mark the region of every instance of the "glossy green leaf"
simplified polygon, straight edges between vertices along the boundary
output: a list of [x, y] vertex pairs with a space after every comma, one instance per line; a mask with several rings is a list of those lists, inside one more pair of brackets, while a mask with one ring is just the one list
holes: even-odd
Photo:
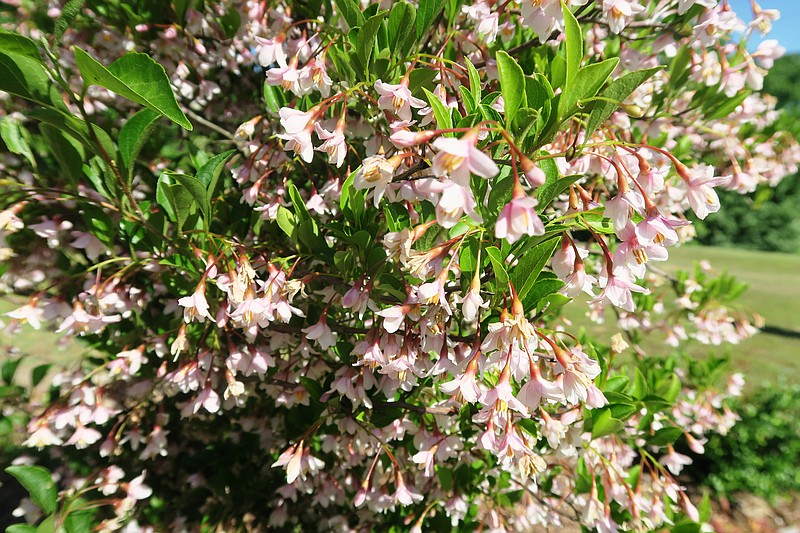
[[406, 2], [402, 1], [394, 4], [390, 12], [388, 19], [388, 43], [390, 49], [396, 57], [401, 58], [408, 54], [416, 39], [415, 25], [416, 21], [416, 7]]
[[279, 206], [276, 218], [276, 221], [278, 225], [288, 237], [294, 239], [296, 234], [296, 228], [297, 224], [295, 215], [288, 209], [283, 206]]
[[421, 39], [424, 34], [425, 34], [441, 11], [445, 3], [445, 0], [420, 0], [418, 6], [416, 20], [416, 33], [417, 39]]
[[664, 446], [672, 444], [683, 434], [683, 430], [677, 427], [665, 427], [657, 430], [653, 436], [648, 438], [648, 444], [656, 446]]
[[84, 147], [77, 141], [73, 138], [66, 135], [61, 131], [54, 127], [45, 123], [39, 125], [40, 131], [47, 143], [48, 148], [58, 163], [60, 168], [70, 179], [76, 185], [83, 177], [83, 173], [82, 166], [85, 160], [85, 154]]
[[58, 493], [50, 472], [46, 469], [40, 466], [9, 466], [4, 470], [9, 474], [15, 478], [29, 492], [31, 501], [43, 510], [45, 514], [52, 514], [56, 511]]
[[365, 21], [363, 25], [357, 33], [356, 42], [356, 53], [362, 65], [365, 69], [369, 68], [370, 59], [374, 50], [379, 28], [380, 28], [386, 16], [385, 11], [371, 17]]
[[41, 63], [26, 56], [0, 52], [0, 90], [26, 99], [48, 107], [53, 107], [53, 94], [51, 90], [52, 84]]
[[130, 52], [116, 60], [106, 68], [80, 48], [73, 47], [76, 63], [87, 85], [99, 85], [123, 97], [140, 104], [165, 116], [188, 130], [192, 130], [192, 126], [177, 103], [167, 75], [163, 67], [146, 54]]
[[206, 189], [209, 200], [214, 197], [220, 177], [225, 165], [236, 152], [236, 150], [229, 150], [220, 154], [214, 156], [207, 161], [202, 166], [197, 173], [196, 178]]
[[493, 268], [497, 282], [497, 290], [500, 291], [504, 290], [509, 278], [500, 250], [497, 247], [491, 246], [484, 249], [489, 258]]
[[[441, 129], [451, 129], [453, 128], [451, 115], [448, 108], [442, 103], [440, 99], [427, 89], [423, 88], [425, 94], [428, 102], [430, 104], [437, 122], [438, 127]], [[445, 136], [453, 136], [453, 133], [449, 133]]]
[[334, 0], [338, 12], [345, 20], [350, 28], [360, 27], [365, 22], [365, 18], [361, 10], [361, 6], [357, 0]]
[[[593, 424], [591, 434], [593, 439], [613, 434], [618, 432], [624, 428], [625, 424], [621, 421], [612, 417], [610, 409], [605, 409], [597, 411], [592, 413]], [[598, 414], [595, 416], [595, 412]]]
[[208, 220], [210, 208], [207, 192], [202, 182], [194, 176], [170, 172], [165, 172], [171, 179], [182, 186], [191, 196], [194, 200], [197, 206], [201, 211], [205, 219]]
[[22, 56], [36, 61], [43, 64], [43, 58], [35, 42], [25, 36], [12, 32], [0, 29], [0, 52]]
[[467, 66], [468, 74], [470, 85], [470, 92], [471, 92], [475, 102], [481, 102], [481, 92], [482, 94], [481, 86], [480, 75], [475, 67], [469, 59], [465, 59]]
[[536, 282], [539, 274], [552, 256], [556, 248], [560, 242], [560, 237], [555, 237], [538, 244], [519, 257], [518, 262], [510, 274], [511, 281], [516, 289], [519, 299], [525, 302], [526, 296]]
[[498, 51], [496, 57], [498, 73], [504, 104], [504, 112], [507, 125], [510, 125], [516, 113], [526, 96], [525, 89], [525, 79], [524, 72], [514, 58], [513, 58], [504, 51]]
[[[663, 67], [655, 67], [629, 73], [611, 82], [607, 88], [601, 94], [602, 98], [622, 103], [631, 93], [654, 74]], [[596, 129], [611, 116], [611, 115], [619, 106], [615, 104], [607, 101], [599, 101], [594, 104], [593, 109], [587, 122], [586, 131], [586, 139], [589, 139]]]
[[577, 20], [569, 8], [568, 3], [564, 2], [562, 8], [564, 18], [565, 30], [566, 73], [565, 92], [569, 90], [577, 77], [583, 57], [583, 49], [584, 43], [581, 28]]
[[613, 71], [619, 63], [619, 58], [610, 58], [598, 63], [594, 63], [581, 68], [580, 69], [576, 78], [566, 91], [559, 101], [559, 117], [562, 121], [576, 112], [575, 106], [582, 100], [587, 99], [595, 96], [600, 89], [606, 82]]
[[157, 121], [162, 115], [150, 109], [142, 109], [127, 120], [120, 131], [118, 142], [120, 154], [124, 165], [127, 170], [129, 180], [133, 177], [134, 165], [136, 158], [146, 142], [155, 127]]
[[35, 168], [37, 164], [29, 143], [29, 135], [27, 131], [20, 123], [17, 119], [7, 115], [0, 119], [0, 136], [9, 152], [25, 157], [31, 164]]

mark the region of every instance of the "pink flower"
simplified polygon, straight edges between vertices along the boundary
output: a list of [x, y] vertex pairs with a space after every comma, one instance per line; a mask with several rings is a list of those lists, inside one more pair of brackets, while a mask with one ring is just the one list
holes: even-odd
[[5, 315], [24, 323], [28, 323], [33, 328], [37, 330], [41, 328], [41, 324], [44, 314], [44, 309], [37, 307], [35, 301], [31, 301], [25, 305], [9, 312]]
[[633, 212], [642, 212], [644, 208], [644, 204], [642, 196], [632, 190], [617, 193], [618, 194], [606, 202], [603, 216], [611, 219], [617, 232], [623, 229], [627, 224], [630, 219]]
[[476, 148], [478, 137], [478, 130], [472, 129], [460, 139], [448, 137], [440, 137], [433, 142], [433, 146], [438, 152], [433, 160], [432, 171], [437, 176], [443, 176], [448, 175], [452, 181], [466, 188], [470, 188], [470, 172], [487, 179], [493, 177], [499, 173], [499, 169], [491, 158]]
[[495, 227], [495, 236], [498, 238], [505, 238], [508, 242], [513, 243], [524, 235], [543, 235], [545, 231], [544, 225], [535, 210], [536, 205], [538, 204], [537, 199], [523, 194], [523, 196], [515, 197], [507, 204], [504, 207], [498, 217]]
[[316, 132], [320, 139], [324, 141], [322, 145], [315, 150], [325, 152], [329, 155], [329, 162], [339, 168], [343, 164], [347, 151], [347, 147], [345, 143], [344, 130], [345, 123], [341, 119], [333, 132], [328, 131], [321, 127], [318, 122], [315, 126]]
[[255, 39], [258, 44], [257, 49], [257, 55], [258, 61], [261, 66], [266, 67], [276, 62], [285, 64], [287, 57], [283, 49], [283, 43], [285, 40], [285, 36], [279, 35], [271, 39], [267, 39], [256, 36]]
[[295, 134], [313, 127], [315, 121], [317, 116], [317, 109], [313, 107], [310, 111], [305, 112], [292, 108], [288, 108], [284, 107], [279, 110], [280, 122], [287, 134]]
[[[554, 402], [562, 402], [565, 400], [563, 391], [557, 382], [549, 381], [543, 378], [537, 368], [536, 370], [531, 370], [534, 374], [520, 389], [517, 397], [526, 407], [532, 411], [538, 408], [543, 400]], [[536, 368], [533, 364], [532, 369]]]
[[592, 301], [592, 303], [607, 302], [633, 313], [635, 306], [632, 295], [632, 291], [646, 294], [650, 291], [640, 286], [635, 284], [631, 276], [627, 270], [620, 269], [616, 269], [611, 277], [601, 276], [600, 280], [603, 290], [599, 296]]
[[327, 324], [328, 323], [324, 315], [316, 324], [302, 330], [310, 340], [316, 340], [322, 349], [325, 350], [335, 345], [337, 341], [337, 335], [330, 328]]
[[393, 497], [396, 503], [403, 505], [411, 505], [422, 500], [423, 496], [417, 492], [412, 488], [407, 487], [399, 470], [396, 470], [396, 491]]
[[729, 177], [714, 177], [714, 167], [709, 165], [701, 164], [695, 170], [694, 175], [690, 175], [687, 168], [679, 169], [679, 173], [683, 179], [687, 189], [686, 196], [688, 203], [698, 218], [705, 219], [709, 213], [717, 212], [720, 208], [719, 198], [713, 188], [729, 181]]
[[412, 96], [411, 92], [408, 88], [408, 80], [404, 78], [400, 84], [390, 84], [382, 82], [380, 79], [375, 82], [375, 89], [381, 95], [378, 100], [378, 105], [380, 109], [384, 109], [392, 112], [402, 120], [411, 121], [412, 117], [411, 107], [418, 108], [424, 108], [428, 104], [422, 100]]
[[195, 321], [202, 322], [206, 319], [213, 320], [209, 310], [209, 306], [205, 297], [205, 283], [201, 282], [197, 287], [192, 296], [183, 297], [178, 300], [178, 304], [184, 308], [184, 321], [188, 323]]
[[309, 80], [301, 76], [302, 72], [297, 69], [298, 58], [294, 56], [287, 66], [284, 60], [279, 60], [279, 66], [268, 70], [266, 74], [267, 80], [267, 84], [275, 86], [280, 86], [285, 90], [290, 90], [298, 96], [302, 96], [310, 92], [310, 85]]
[[397, 331], [403, 323], [407, 314], [411, 311], [411, 305], [405, 304], [403, 305], [398, 305], [387, 308], [377, 312], [375, 314], [384, 318], [383, 325], [384, 329], [389, 333], [393, 333]]
[[475, 288], [471, 288], [463, 299], [462, 302], [462, 311], [463, 317], [466, 322], [473, 322], [477, 319], [479, 310], [488, 306], [488, 302], [484, 302], [481, 296], [479, 287]]
[[469, 403], [475, 403], [481, 393], [476, 378], [478, 367], [478, 359], [477, 354], [470, 359], [463, 374], [451, 381], [444, 383], [439, 386], [440, 390], [446, 394], [459, 396]]
[[277, 137], [284, 140], [288, 141], [285, 146], [284, 150], [291, 151], [300, 156], [303, 161], [310, 163], [313, 159], [314, 149], [311, 138], [311, 128], [295, 133], [278, 134]]
[[660, 458], [659, 462], [666, 467], [674, 475], [679, 475], [684, 466], [691, 464], [693, 462], [691, 458], [685, 455], [676, 452], [672, 446], [668, 446], [668, 453]]
[[374, 205], [377, 207], [384, 195], [387, 186], [392, 180], [396, 169], [401, 161], [395, 157], [387, 159], [382, 155], [376, 155], [367, 158], [362, 162], [362, 166], [359, 168], [354, 177], [353, 185], [355, 189], [372, 189], [373, 199]]
[[619, 34], [632, 20], [635, 15], [644, 11], [645, 7], [636, 2], [632, 2], [629, 0], [603, 0], [603, 9], [608, 18], [610, 30], [614, 33]]

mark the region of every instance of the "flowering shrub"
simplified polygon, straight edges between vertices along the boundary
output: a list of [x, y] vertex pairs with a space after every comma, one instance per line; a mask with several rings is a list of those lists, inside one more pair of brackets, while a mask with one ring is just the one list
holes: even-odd
[[[719, 392], [710, 366], [685, 365], [680, 357], [647, 357], [635, 343], [641, 334], [661, 329], [675, 346], [690, 337], [704, 343], [734, 342], [755, 332], [748, 316], [731, 303], [744, 286], [703, 269], [671, 279], [653, 265], [693, 234], [685, 212], [704, 218], [720, 209], [715, 187], [745, 192], [795, 171], [799, 149], [790, 136], [766, 129], [778, 118], [771, 100], [755, 92], [781, 48], [769, 40], [750, 53], [745, 44], [752, 31], [766, 32], [777, 13], [756, 7], [749, 24], [716, 0], [463, 2], [454, 0], [360, 4], [353, 0], [290, 2], [237, 1], [71, 0], [61, 8], [22, 1], [10, 17], [15, 30], [0, 33], [0, 89], [7, 93], [0, 132], [6, 145], [0, 224], [1, 288], [29, 300], [8, 314], [8, 329], [49, 327], [84, 340], [89, 350], [80, 364], [53, 375], [51, 392], [27, 422], [26, 453], [9, 472], [22, 482], [52, 529], [80, 530], [94, 520], [102, 530], [326, 529], [528, 529], [569, 519], [600, 531], [647, 530], [673, 523], [682, 531], [697, 531], [709, 513], [698, 511], [675, 478], [690, 459], [672, 447], [677, 440], [700, 452], [708, 432], [726, 432], [737, 418], [724, 402], [742, 388], [738, 376]], [[613, 309], [622, 332], [610, 339], [580, 339], [560, 311], [588, 298], [594, 320]], [[40, 516], [27, 502], [20, 512], [32, 523]], [[57, 488], [35, 458], [57, 471]]]

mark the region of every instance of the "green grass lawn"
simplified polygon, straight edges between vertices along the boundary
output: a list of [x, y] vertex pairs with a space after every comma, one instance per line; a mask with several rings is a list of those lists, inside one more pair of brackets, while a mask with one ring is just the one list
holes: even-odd
[[[744, 373], [750, 387], [783, 380], [790, 383], [800, 383], [800, 255], [794, 255], [709, 247], [686, 246], [672, 249], [670, 260], [662, 265], [665, 271], [672, 273], [680, 269], [693, 269], [694, 262], [705, 259], [710, 262], [716, 275], [725, 271], [750, 285], [739, 301], [744, 306], [760, 314], [764, 319], [767, 332], [763, 332], [737, 345], [707, 346], [694, 342], [689, 343], [689, 353], [701, 357], [710, 352], [730, 355], [734, 368]], [[611, 320], [603, 325], [595, 325], [583, 316], [584, 310], [576, 304], [568, 316], [576, 325], [586, 327], [587, 331], [605, 340], [618, 330]], [[653, 333], [642, 344], [647, 352], [656, 354], [672, 348], [663, 344], [664, 334]]]
[[[695, 261], [707, 258], [717, 272], [726, 271], [749, 284], [749, 289], [741, 298], [741, 303], [763, 316], [767, 327], [772, 331], [779, 330], [786, 334], [761, 333], [735, 346], [705, 346], [695, 342], [690, 344], [689, 352], [700, 357], [710, 352], [730, 354], [734, 368], [743, 372], [751, 386], [783, 380], [792, 383], [800, 383], [800, 255], [792, 255], [707, 247], [682, 247], [671, 250], [671, 260], [664, 265], [664, 270], [671, 272], [680, 269], [692, 269]], [[57, 337], [53, 332], [36, 331], [25, 325], [21, 333], [11, 336], [0, 330], [0, 360], [10, 357], [10, 346], [31, 357], [19, 370], [24, 375], [29, 373], [31, 368], [42, 363], [61, 364], [76, 360], [84, 350], [79, 343], [72, 341], [59, 346]], [[583, 315], [584, 311], [581, 305], [571, 305], [568, 316], [578, 326], [584, 326], [591, 333], [606, 342], [617, 329], [611, 322], [600, 326], [590, 323]], [[653, 332], [642, 345], [650, 353], [656, 354], [671, 349], [663, 343], [664, 335]], [[24, 303], [18, 299], [0, 300], [0, 315]]]

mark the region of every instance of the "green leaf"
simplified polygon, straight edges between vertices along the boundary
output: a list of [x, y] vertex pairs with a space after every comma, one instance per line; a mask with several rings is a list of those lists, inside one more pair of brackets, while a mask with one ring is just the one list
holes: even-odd
[[7, 533], [36, 533], [36, 527], [26, 524], [21, 524], [13, 524], [7, 527], [5, 531]]
[[392, 50], [396, 57], [401, 58], [405, 57], [414, 43], [416, 38], [415, 28], [416, 16], [416, 8], [412, 5], [406, 2], [399, 2], [394, 4], [389, 15], [388, 22], [388, 42], [390, 50]]
[[285, 106], [285, 97], [282, 91], [275, 86], [271, 85], [265, 81], [263, 88], [264, 99], [269, 110], [277, 114], [281, 108]]
[[510, 276], [511, 281], [516, 289], [518, 296], [521, 301], [525, 301], [526, 296], [532, 288], [544, 266], [549, 261], [560, 241], [560, 236], [549, 239], [534, 246], [519, 258], [518, 263], [513, 269]]
[[109, 215], [101, 208], [93, 204], [85, 203], [82, 208], [82, 216], [91, 234], [104, 244], [110, 248], [113, 244], [116, 231], [113, 223]]
[[55, 484], [49, 471], [41, 466], [9, 466], [4, 471], [12, 476], [29, 492], [31, 501], [43, 510], [45, 514], [49, 515], [54, 513], [56, 509], [58, 493]]
[[[451, 129], [453, 128], [451, 115], [448, 108], [441, 102], [442, 101], [427, 89], [423, 88], [425, 94], [428, 101], [431, 106], [439, 128], [442, 129]], [[448, 133], [447, 136], [453, 136], [453, 133]]]
[[468, 73], [470, 85], [470, 90], [474, 99], [476, 103], [481, 101], [481, 85], [480, 76], [477, 70], [474, 66], [469, 59], [465, 59], [467, 66]]
[[416, 35], [417, 39], [421, 39], [433, 23], [434, 20], [438, 15], [444, 6], [445, 0], [420, 0], [417, 11], [416, 22]]
[[86, 123], [82, 120], [72, 115], [65, 112], [53, 109], [35, 109], [30, 111], [26, 112], [27, 116], [49, 125], [67, 134], [82, 144], [97, 155], [101, 156], [103, 149], [106, 153], [111, 154], [116, 152], [116, 147], [108, 134], [103, 129], [96, 125], [92, 124], [95, 136], [101, 145], [102, 150], [97, 146], [93, 140]]
[[592, 414], [593, 423], [591, 435], [593, 439], [613, 434], [618, 432], [624, 428], [625, 424], [621, 421], [612, 417], [610, 409], [594, 410]]
[[3, 362], [0, 368], [0, 376], [5, 384], [11, 385], [15, 374], [18, 367], [22, 359], [21, 358], [17, 359], [11, 359]]
[[707, 120], [717, 120], [726, 118], [735, 111], [738, 106], [752, 93], [747, 90], [743, 90], [731, 98], [726, 98], [723, 103], [710, 109], [711, 113], [704, 118]]
[[178, 184], [180, 184], [191, 196], [195, 200], [196, 204], [201, 211], [205, 220], [208, 220], [210, 209], [209, 201], [205, 187], [196, 177], [188, 175], [167, 171], [164, 173]]
[[486, 248], [485, 251], [489, 257], [494, 271], [498, 286], [497, 289], [498, 291], [508, 283], [509, 279], [500, 250], [496, 247], [492, 246]]
[[365, 21], [364, 15], [362, 13], [360, 4], [355, 0], [334, 0], [337, 9], [340, 14], [345, 20], [350, 28], [360, 27]]
[[221, 173], [229, 159], [237, 152], [233, 149], [217, 155], [209, 159], [198, 171], [196, 177], [199, 182], [205, 187], [209, 200], [214, 197], [215, 192]]
[[606, 83], [610, 75], [619, 63], [619, 58], [611, 58], [600, 62], [588, 65], [580, 69], [576, 78], [559, 101], [559, 107], [558, 114], [561, 121], [575, 113], [577, 104], [582, 100], [594, 97], [602, 86]]
[[38, 365], [32, 369], [32, 384], [35, 388], [46, 376], [52, 366], [50, 363], [46, 364]]
[[118, 143], [122, 161], [127, 171], [129, 180], [133, 177], [135, 160], [141, 150], [155, 127], [157, 121], [162, 115], [150, 109], [142, 109], [129, 118], [120, 130]]
[[544, 276], [550, 272], [542, 272], [531, 288], [522, 300], [523, 306], [527, 311], [537, 306], [539, 301], [559, 291], [564, 286], [564, 282], [553, 276]]
[[[607, 88], [601, 94], [602, 97], [609, 100], [622, 103], [631, 93], [654, 74], [663, 67], [655, 67], [629, 73], [611, 82]], [[605, 101], [597, 101], [594, 107], [587, 122], [585, 138], [588, 140], [600, 124], [604, 123], [618, 107], [618, 105]]]
[[577, 76], [583, 56], [583, 38], [581, 28], [577, 20], [568, 7], [568, 3], [564, 2], [562, 6], [565, 28], [566, 68], [565, 92], [569, 91]]
[[165, 211], [168, 217], [176, 223], [179, 231], [182, 231], [183, 225], [194, 210], [195, 201], [192, 195], [182, 184], [176, 183], [170, 183], [170, 177], [167, 173], [163, 173], [160, 177], [157, 183], [156, 196], [156, 201]]
[[53, 93], [57, 92], [46, 73], [41, 62], [25, 56], [0, 52], [0, 90], [26, 99], [47, 107], [53, 107]]
[[648, 394], [649, 390], [646, 378], [638, 368], [636, 367], [634, 379], [630, 384], [628, 392], [633, 398], [641, 400]]
[[116, 60], [106, 68], [80, 48], [73, 47], [76, 63], [87, 85], [99, 85], [123, 97], [140, 104], [161, 114], [188, 130], [192, 130], [192, 126], [177, 103], [164, 68], [149, 56], [142, 53], [130, 52]]
[[523, 70], [516, 61], [503, 50], [497, 52], [496, 57], [498, 73], [504, 104], [504, 112], [507, 125], [510, 125], [516, 113], [526, 96], [525, 87], [525, 78]]
[[72, 26], [75, 20], [82, 10], [85, 0], [70, 0], [61, 8], [61, 12], [55, 23], [54, 33], [59, 42], [68, 28]]
[[683, 434], [683, 430], [677, 427], [665, 427], [656, 431], [654, 435], [648, 438], [648, 444], [656, 446], [665, 446], [673, 443]]
[[42, 56], [35, 42], [27, 37], [15, 33], [0, 29], [0, 52], [22, 56], [36, 61], [40, 63], [44, 64]]
[[296, 228], [297, 224], [295, 216], [291, 211], [283, 206], [279, 206], [276, 219], [278, 225], [289, 238], [294, 239], [296, 236]]
[[58, 163], [61, 170], [64, 170], [75, 186], [84, 177], [82, 166], [85, 160], [85, 152], [83, 146], [77, 141], [71, 137], [66, 136], [63, 132], [48, 124], [44, 123], [39, 125], [40, 131], [47, 143], [48, 148]]
[[386, 15], [385, 11], [368, 18], [356, 35], [356, 53], [364, 68], [368, 69], [371, 56], [374, 50], [378, 31]]
[[34, 155], [30, 147], [27, 130], [22, 127], [18, 120], [8, 115], [0, 118], [0, 136], [10, 152], [25, 157], [35, 169], [37, 165]]

